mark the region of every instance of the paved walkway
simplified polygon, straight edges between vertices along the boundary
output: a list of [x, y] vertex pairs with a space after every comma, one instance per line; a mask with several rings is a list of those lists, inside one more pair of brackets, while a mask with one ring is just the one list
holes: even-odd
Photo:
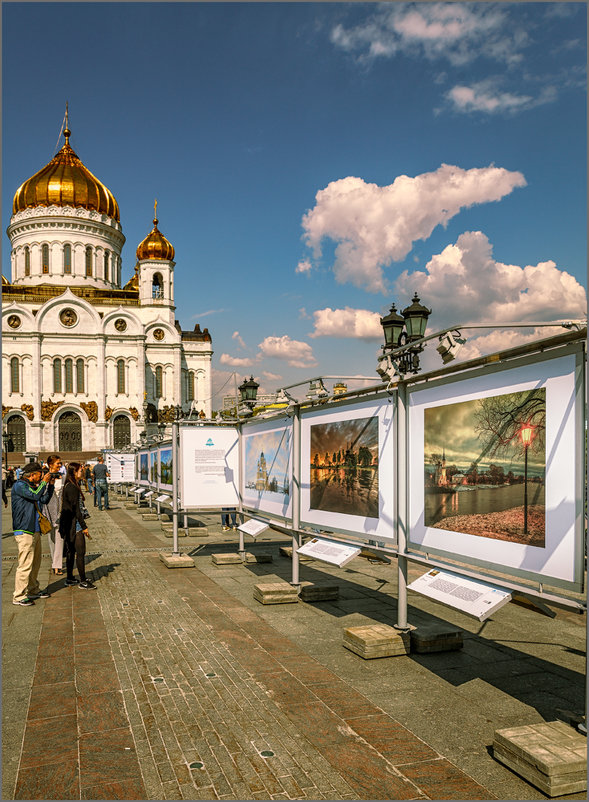
[[[355, 624], [396, 621], [396, 565], [372, 564], [359, 557], [340, 571], [315, 562], [301, 564], [301, 580], [335, 579], [340, 587], [340, 600], [331, 603], [264, 606], [253, 600], [253, 584], [291, 578], [291, 562], [278, 552], [289, 541], [271, 530], [247, 549], [273, 553], [273, 563], [215, 567], [210, 553], [237, 550], [235, 533], [221, 533], [217, 515], [200, 517], [210, 527], [207, 538], [181, 538], [181, 549], [194, 554], [196, 569], [169, 570], [160, 562], [158, 553], [171, 547], [158, 522], [148, 522], [116, 501], [111, 513], [92, 511], [88, 569], [99, 590], [85, 591], [50, 581], [51, 598], [26, 609], [10, 604], [16, 564], [9, 520], [3, 526], [3, 799], [539, 799], [545, 796], [492, 758], [491, 745], [495, 728], [579, 715], [584, 709], [585, 617], [561, 611], [552, 619], [510, 603], [483, 625], [411, 593], [409, 615], [412, 624], [443, 619], [464, 629], [465, 645], [461, 651], [365, 661], [342, 647], [342, 629]], [[47, 577], [50, 563], [45, 557], [42, 572]]]

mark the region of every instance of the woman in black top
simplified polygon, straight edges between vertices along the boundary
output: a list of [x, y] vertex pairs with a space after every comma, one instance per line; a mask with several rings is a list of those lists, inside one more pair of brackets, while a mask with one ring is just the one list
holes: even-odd
[[[66, 565], [67, 577], [65, 581], [65, 585], [76, 585], [84, 589], [95, 589], [96, 587], [91, 581], [86, 579], [85, 567], [86, 537], [90, 538], [82, 512], [82, 504], [84, 497], [80, 485], [84, 469], [80, 463], [70, 462], [68, 467], [61, 498], [62, 504], [59, 525], [59, 533], [63, 537], [66, 556]], [[80, 576], [79, 580], [74, 578], [73, 573], [74, 559]]]

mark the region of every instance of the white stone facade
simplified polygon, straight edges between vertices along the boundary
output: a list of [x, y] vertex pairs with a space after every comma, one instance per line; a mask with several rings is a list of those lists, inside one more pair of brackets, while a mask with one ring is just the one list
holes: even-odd
[[146, 427], [143, 413], [149, 403], [147, 431], [152, 434], [169, 427], [175, 406], [180, 404], [187, 413], [193, 405], [211, 416], [211, 370], [212, 342], [207, 330], [182, 331], [174, 313], [174, 261], [153, 259], [138, 262], [138, 286], [121, 287], [121, 251], [125, 241], [120, 223], [104, 214], [82, 208], [53, 206], [28, 208], [13, 215], [7, 232], [12, 244], [11, 283], [3, 286], [2, 326], [3, 342], [3, 374], [2, 405], [3, 423], [25, 429], [26, 451], [36, 453], [50, 451], [96, 451], [119, 446], [126, 429], [132, 443]]

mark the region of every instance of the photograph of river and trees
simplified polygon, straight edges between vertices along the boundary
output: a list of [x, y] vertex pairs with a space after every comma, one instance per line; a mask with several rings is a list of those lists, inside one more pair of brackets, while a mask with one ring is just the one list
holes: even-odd
[[378, 472], [378, 417], [373, 417], [310, 425], [310, 453], [311, 457], [310, 484], [310, 508], [344, 514], [375, 518], [379, 517]]
[[172, 485], [173, 478], [172, 469], [172, 448], [168, 449], [162, 449], [160, 452], [160, 483], [163, 485]]
[[545, 447], [546, 389], [511, 393], [425, 409], [424, 433], [425, 481], [425, 526], [539, 547], [545, 547]]

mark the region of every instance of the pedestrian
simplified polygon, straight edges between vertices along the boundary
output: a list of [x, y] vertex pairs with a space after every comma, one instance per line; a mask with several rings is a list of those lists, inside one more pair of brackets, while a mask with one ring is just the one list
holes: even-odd
[[54, 493], [48, 503], [41, 508], [41, 512], [47, 517], [52, 526], [51, 530], [47, 533], [49, 548], [52, 560], [52, 571], [54, 575], [63, 575], [63, 548], [64, 542], [59, 533], [59, 518], [61, 506], [61, 494], [63, 483], [61, 472], [63, 466], [61, 458], [54, 454], [47, 457], [47, 463], [48, 471], [54, 474], [55, 483], [54, 488]]
[[7, 481], [7, 489], [10, 489], [13, 485], [15, 481], [15, 477], [14, 470], [11, 466], [8, 470]]
[[104, 463], [104, 458], [102, 455], [97, 458], [99, 460], [92, 470], [93, 478], [96, 490], [96, 497], [99, 510], [103, 510], [103, 497], [106, 511], [110, 509], [109, 502], [107, 477], [110, 477], [110, 473]]
[[[225, 532], [231, 529], [237, 529], [236, 518], [236, 512], [235, 508], [223, 507], [221, 516], [222, 522], [222, 528]], [[229, 523], [231, 515], [231, 526]]]
[[[76, 585], [83, 589], [96, 589], [95, 585], [87, 579], [85, 569], [86, 537], [90, 538], [83, 512], [84, 496], [80, 486], [84, 476], [84, 467], [81, 463], [69, 462], [65, 481], [61, 496], [61, 510], [59, 522], [59, 532], [64, 541], [64, 545], [66, 557], [66, 570], [67, 574], [65, 584], [69, 586]], [[78, 570], [79, 580], [73, 576], [74, 561]]]
[[35, 599], [49, 597], [47, 590], [41, 590], [38, 580], [38, 573], [42, 557], [41, 530], [39, 507], [48, 503], [54, 493], [54, 479], [47, 473], [43, 473], [41, 465], [37, 462], [30, 462], [23, 468], [21, 478], [16, 481], [11, 492], [12, 521], [14, 534], [18, 549], [18, 563], [15, 574], [15, 588], [13, 596], [13, 604], [23, 606], [33, 606]]
[[20, 466], [16, 466], [15, 472], [16, 480], [18, 480], [21, 478], [23, 471], [23, 470]]
[[7, 472], [4, 466], [2, 466], [2, 500], [6, 509], [8, 506], [8, 500], [6, 492], [7, 484]]
[[83, 479], [86, 489], [90, 494], [94, 492], [92, 481], [92, 470], [90, 465], [87, 462], [84, 467]]

